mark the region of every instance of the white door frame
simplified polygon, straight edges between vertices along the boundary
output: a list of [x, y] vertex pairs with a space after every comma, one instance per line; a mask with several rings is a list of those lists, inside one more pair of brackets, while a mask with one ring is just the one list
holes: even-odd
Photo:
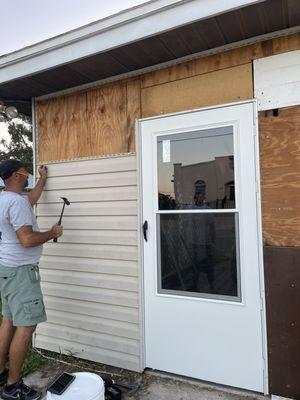
[[141, 124], [143, 121], [160, 119], [173, 116], [192, 113], [199, 111], [211, 110], [247, 104], [252, 104], [253, 108], [253, 123], [254, 145], [256, 185], [257, 239], [257, 244], [260, 286], [262, 341], [263, 351], [264, 373], [264, 393], [266, 396], [269, 392], [268, 383], [268, 365], [267, 342], [266, 308], [265, 303], [265, 289], [264, 274], [263, 251], [262, 225], [261, 202], [260, 177], [259, 141], [258, 132], [258, 116], [257, 101], [253, 99], [245, 101], [229, 103], [185, 111], [161, 115], [138, 119], [136, 122], [136, 143], [137, 159], [138, 181], [138, 192], [139, 214], [138, 222], [139, 224], [139, 262], [141, 266], [140, 271], [140, 276], [139, 280], [140, 292], [139, 296], [140, 300], [140, 361], [141, 370], [146, 369], [145, 344], [145, 309], [144, 270], [144, 262], [143, 245], [144, 239], [142, 234], [143, 214], [143, 206], [142, 197], [143, 189], [142, 162]]

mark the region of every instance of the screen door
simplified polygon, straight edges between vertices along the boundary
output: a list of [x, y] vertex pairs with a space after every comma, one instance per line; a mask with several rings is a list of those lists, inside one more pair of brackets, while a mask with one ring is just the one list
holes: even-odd
[[263, 392], [264, 372], [260, 276], [259, 263], [253, 113], [252, 102], [212, 109], [208, 109], [149, 119], [140, 120], [141, 161], [142, 167], [144, 270], [146, 367], [183, 375], [218, 383]]

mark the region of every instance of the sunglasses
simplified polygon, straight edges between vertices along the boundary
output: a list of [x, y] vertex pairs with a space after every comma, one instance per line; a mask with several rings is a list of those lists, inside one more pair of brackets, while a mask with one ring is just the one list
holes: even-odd
[[21, 168], [15, 172], [18, 174], [21, 175], [28, 177], [29, 176], [29, 172], [27, 172], [25, 168], [21, 167], [23, 168]]

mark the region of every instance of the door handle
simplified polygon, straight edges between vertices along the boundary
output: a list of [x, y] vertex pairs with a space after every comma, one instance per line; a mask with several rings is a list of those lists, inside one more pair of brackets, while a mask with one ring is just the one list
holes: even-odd
[[146, 242], [147, 242], [148, 239], [147, 238], [148, 222], [146, 219], [143, 225], [143, 235]]

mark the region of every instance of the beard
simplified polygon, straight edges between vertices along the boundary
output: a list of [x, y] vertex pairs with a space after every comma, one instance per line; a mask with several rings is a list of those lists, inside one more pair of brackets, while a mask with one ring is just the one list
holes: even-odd
[[24, 184], [24, 185], [23, 189], [27, 188], [29, 183], [28, 178], [27, 178]]

